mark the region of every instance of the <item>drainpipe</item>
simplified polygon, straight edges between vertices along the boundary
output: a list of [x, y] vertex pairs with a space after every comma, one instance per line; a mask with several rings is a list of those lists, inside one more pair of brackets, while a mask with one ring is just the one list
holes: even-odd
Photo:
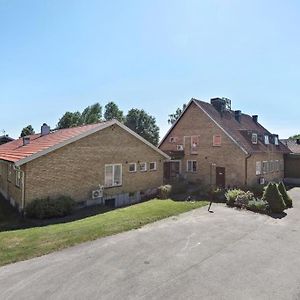
[[24, 214], [25, 200], [25, 173], [21, 168], [16, 166], [15, 164], [14, 167], [13, 165], [14, 170], [19, 171], [21, 175], [21, 194], [22, 192], [21, 197], [21, 209], [23, 214]]
[[249, 154], [245, 159], [245, 186], [247, 186], [248, 178], [248, 159], [253, 155]]

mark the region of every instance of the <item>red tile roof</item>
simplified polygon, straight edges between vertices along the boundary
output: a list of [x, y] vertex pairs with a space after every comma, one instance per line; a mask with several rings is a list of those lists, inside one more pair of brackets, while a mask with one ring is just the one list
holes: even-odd
[[41, 152], [64, 143], [82, 135], [86, 133], [93, 132], [94, 130], [101, 129], [113, 124], [113, 121], [108, 121], [95, 124], [81, 126], [72, 128], [64, 129], [57, 130], [53, 131], [47, 135], [42, 136], [39, 134], [30, 135], [30, 144], [23, 146], [23, 139], [21, 138], [5, 144], [0, 145], [0, 160], [10, 161], [15, 163]]

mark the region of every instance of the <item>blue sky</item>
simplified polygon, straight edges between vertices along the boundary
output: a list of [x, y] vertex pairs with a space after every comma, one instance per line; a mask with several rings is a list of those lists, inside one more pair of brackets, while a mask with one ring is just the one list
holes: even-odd
[[299, 112], [300, 78], [300, 5], [299, 1], [255, 0], [248, 1], [226, 0], [170, 0], [128, 1], [28, 0], [0, 0], [0, 98], [1, 110], [0, 129], [5, 129], [8, 134], [17, 137], [24, 126], [31, 124], [38, 131], [41, 124], [46, 121], [53, 127], [65, 111], [81, 110], [88, 105], [99, 102], [104, 106], [108, 101], [115, 101], [125, 112], [131, 108], [142, 108], [155, 117], [161, 129], [161, 137], [168, 130], [167, 117], [179, 106], [193, 97], [207, 101], [212, 97], [223, 96], [232, 99], [233, 108], [251, 114], [258, 114], [261, 122], [271, 131], [285, 137], [300, 132]]

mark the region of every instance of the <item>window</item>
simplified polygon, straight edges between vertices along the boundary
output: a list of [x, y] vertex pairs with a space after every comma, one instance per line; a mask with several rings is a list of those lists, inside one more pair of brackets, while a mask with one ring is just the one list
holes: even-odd
[[266, 135], [265, 134], [264, 139], [266, 145], [269, 144], [269, 137], [270, 136]]
[[15, 183], [17, 187], [21, 187], [21, 180], [22, 176], [21, 175], [21, 171], [17, 170], [16, 173], [16, 183]]
[[113, 164], [109, 165], [105, 165], [105, 185], [106, 187], [121, 186], [122, 184], [122, 165], [120, 164]]
[[262, 168], [264, 174], [268, 173], [268, 162], [267, 161], [263, 161]]
[[141, 172], [146, 172], [147, 170], [147, 163], [146, 162], [142, 162], [141, 164], [140, 162], [139, 168]]
[[136, 172], [137, 171], [137, 167], [136, 163], [129, 163], [129, 172]]
[[279, 164], [279, 160], [276, 160], [275, 163], [275, 171], [278, 172], [280, 168]]
[[184, 149], [183, 145], [181, 144], [179, 145], [177, 145], [177, 151], [183, 151]]
[[193, 172], [193, 173], [197, 172], [197, 161], [193, 160], [188, 160], [187, 163], [187, 172]]
[[269, 161], [269, 172], [274, 172], [274, 161]]
[[277, 147], [279, 145], [279, 141], [278, 136], [275, 136], [274, 141], [274, 143]]
[[151, 171], [155, 171], [157, 169], [157, 165], [156, 162], [150, 162], [149, 165], [149, 170]]
[[214, 135], [213, 138], [213, 146], [221, 146], [221, 135]]
[[261, 161], [257, 161], [256, 164], [256, 175], [261, 175], [261, 173], [262, 169], [261, 171], [262, 166]]
[[169, 138], [170, 143], [176, 143], [178, 139], [176, 138], [178, 137], [170, 137], [170, 140]]
[[251, 139], [253, 144], [257, 144], [258, 142], [258, 137], [257, 133], [252, 133], [252, 139]]
[[191, 152], [192, 154], [196, 154], [198, 151], [198, 145], [199, 141], [198, 140], [198, 136], [192, 136], [191, 139]]

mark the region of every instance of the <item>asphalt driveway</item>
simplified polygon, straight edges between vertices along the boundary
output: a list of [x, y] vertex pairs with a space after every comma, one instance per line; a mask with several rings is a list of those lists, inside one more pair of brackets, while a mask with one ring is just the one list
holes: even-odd
[[289, 192], [294, 200], [295, 208], [287, 211], [288, 215], [282, 219], [274, 219], [266, 216], [228, 208], [222, 205], [213, 205], [214, 213], [208, 213], [206, 207], [155, 223], [136, 230], [84, 244], [42, 257], [0, 268], [0, 299], [232, 299], [300, 299], [300, 187]]

